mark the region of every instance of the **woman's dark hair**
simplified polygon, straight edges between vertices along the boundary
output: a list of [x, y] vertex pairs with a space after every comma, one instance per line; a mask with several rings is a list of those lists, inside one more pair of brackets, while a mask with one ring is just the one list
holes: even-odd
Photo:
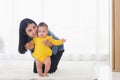
[[28, 24], [30, 24], [35, 23], [33, 24], [37, 25], [32, 19], [26, 18], [24, 19], [20, 22], [19, 31], [19, 44], [18, 49], [19, 53], [24, 54], [26, 52], [25, 45], [27, 42], [31, 40], [31, 38], [26, 34], [25, 29], [27, 28]]

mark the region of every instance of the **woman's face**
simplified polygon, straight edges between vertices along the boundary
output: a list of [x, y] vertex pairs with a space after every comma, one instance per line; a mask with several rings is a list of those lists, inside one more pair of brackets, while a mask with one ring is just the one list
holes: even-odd
[[26, 34], [30, 37], [32, 38], [37, 37], [37, 26], [33, 23], [30, 24], [29, 23], [25, 30]]

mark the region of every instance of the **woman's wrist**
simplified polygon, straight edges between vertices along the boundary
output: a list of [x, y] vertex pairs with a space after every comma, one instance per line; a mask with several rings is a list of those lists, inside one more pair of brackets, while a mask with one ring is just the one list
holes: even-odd
[[30, 49], [28, 50], [33, 50], [34, 48], [34, 44], [32, 42], [28, 42], [27, 44], [26, 42], [25, 49], [27, 50]]
[[46, 41], [43, 41], [44, 45], [50, 47], [52, 47], [52, 43], [48, 40], [44, 40]]

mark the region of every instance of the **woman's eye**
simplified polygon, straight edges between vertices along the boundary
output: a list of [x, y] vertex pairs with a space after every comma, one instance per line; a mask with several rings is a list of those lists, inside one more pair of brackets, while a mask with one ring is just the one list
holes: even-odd
[[33, 30], [30, 30], [32, 29], [28, 30], [30, 32]]
[[36, 28], [36, 26], [33, 26], [33, 28]]

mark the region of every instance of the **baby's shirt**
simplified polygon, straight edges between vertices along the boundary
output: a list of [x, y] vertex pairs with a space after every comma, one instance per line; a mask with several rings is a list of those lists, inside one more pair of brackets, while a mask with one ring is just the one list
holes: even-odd
[[56, 40], [52, 38], [52, 37], [47, 35], [47, 36], [43, 38], [37, 37], [33, 38], [33, 40], [32, 41], [35, 46], [34, 48], [34, 52], [32, 53], [33, 57], [38, 58], [40, 57], [49, 55], [50, 57], [52, 55], [52, 51], [50, 47], [44, 45], [44, 40], [48, 39], [52, 44], [58, 46], [56, 45], [60, 45], [63, 44], [62, 40]]

